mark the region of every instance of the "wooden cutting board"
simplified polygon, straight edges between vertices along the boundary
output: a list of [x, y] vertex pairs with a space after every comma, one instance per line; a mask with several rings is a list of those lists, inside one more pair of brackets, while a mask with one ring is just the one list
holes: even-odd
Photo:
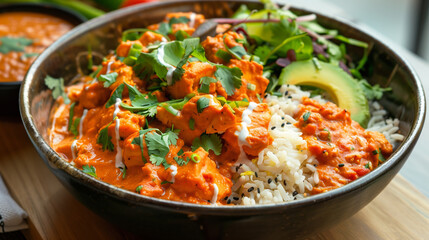
[[[132, 235], [119, 229], [93, 213], [79, 202], [68, 192], [48, 169], [32, 145], [19, 119], [0, 117], [0, 172], [13, 197], [28, 213], [29, 230], [22, 231], [27, 239], [137, 239]], [[397, 176], [375, 200], [351, 218], [335, 227], [310, 238], [311, 239], [429, 239], [429, 199], [423, 195], [401, 176]]]

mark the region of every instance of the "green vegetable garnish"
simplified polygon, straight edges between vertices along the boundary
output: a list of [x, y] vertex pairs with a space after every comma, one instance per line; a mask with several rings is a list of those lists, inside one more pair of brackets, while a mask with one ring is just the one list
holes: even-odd
[[66, 93], [65, 92], [64, 83], [64, 79], [62, 78], [54, 78], [47, 75], [45, 78], [45, 84], [48, 88], [52, 90], [52, 95], [54, 99], [56, 99], [60, 97], [60, 96], [63, 97], [65, 105], [70, 103], [70, 101]]
[[96, 171], [95, 167], [91, 165], [92, 166], [88, 165], [83, 165], [82, 167], [82, 171], [85, 173], [94, 177], [97, 178]]
[[106, 88], [110, 87], [114, 82], [115, 84], [118, 74], [115, 72], [111, 72], [113, 73], [110, 73], [102, 75], [99, 76], [98, 79], [100, 82], [103, 82], [103, 86]]
[[5, 37], [0, 37], [0, 53], [6, 54], [13, 51], [14, 52], [23, 52], [25, 51], [25, 47], [31, 45], [33, 42], [33, 40], [23, 37], [13, 37], [3, 36]]
[[222, 150], [222, 142], [220, 138], [217, 134], [203, 134], [198, 138], [194, 139], [193, 143], [192, 144], [192, 151], [194, 151], [201, 147], [208, 152], [211, 150], [217, 155], [221, 155], [220, 154]]
[[108, 129], [112, 122], [110, 122], [107, 126], [100, 130], [97, 140], [97, 143], [102, 145], [102, 150], [105, 151], [106, 149], [113, 152], [114, 150], [114, 145], [111, 140], [112, 138], [108, 133]]
[[309, 118], [311, 114], [311, 112], [307, 112], [303, 115], [303, 119], [305, 122], [308, 121]]
[[209, 99], [205, 97], [202, 97], [198, 99], [196, 105], [197, 105], [197, 109], [198, 113], [200, 113], [206, 108], [210, 105], [210, 99]]

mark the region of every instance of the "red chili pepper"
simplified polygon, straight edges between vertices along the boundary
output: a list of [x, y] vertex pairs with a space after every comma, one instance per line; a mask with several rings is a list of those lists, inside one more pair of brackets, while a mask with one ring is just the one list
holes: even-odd
[[121, 8], [127, 7], [138, 4], [150, 2], [157, 1], [155, 0], [126, 0], [122, 3]]

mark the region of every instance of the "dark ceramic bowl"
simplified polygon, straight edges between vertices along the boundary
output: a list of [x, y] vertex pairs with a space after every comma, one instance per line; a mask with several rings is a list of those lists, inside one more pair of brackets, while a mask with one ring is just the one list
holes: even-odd
[[[45, 14], [61, 18], [71, 23], [76, 26], [82, 23], [87, 20], [87, 19], [78, 13], [69, 10], [59, 6], [50, 4], [34, 3], [14, 3], [12, 4], [0, 4], [0, 13], [19, 12], [32, 12]], [[22, 81], [12, 81], [10, 82], [0, 82], [0, 98], [1, 106], [3, 111], [0, 112], [0, 115], [5, 115], [14, 114], [18, 115], [19, 111], [19, 103], [18, 105], [19, 93], [20, 88]]]
[[[301, 200], [280, 204], [252, 206], [204, 206], [163, 200], [144, 196], [118, 188], [90, 177], [60, 158], [48, 144], [49, 113], [56, 106], [43, 80], [47, 74], [70, 81], [76, 74], [75, 56], [77, 52], [87, 50], [88, 43], [92, 43], [92, 50], [106, 55], [110, 49], [115, 49], [122, 29], [145, 26], [162, 20], [166, 13], [176, 11], [194, 11], [205, 14], [207, 18], [230, 16], [241, 4], [246, 3], [251, 8], [261, 8], [262, 4], [255, 1], [182, 1], [155, 3], [133, 7], [114, 12], [88, 22], [68, 33], [44, 52], [33, 64], [26, 77], [21, 92], [20, 104], [22, 118], [28, 134], [39, 153], [51, 170], [66, 187], [83, 203], [95, 212], [112, 222], [135, 233], [144, 234], [146, 238], [166, 238], [215, 239], [282, 239], [286, 237], [298, 238], [330, 227], [350, 217], [376, 197], [397, 173], [413, 149], [422, 128], [425, 115], [425, 100], [422, 86], [416, 74], [409, 64], [389, 47], [373, 37], [350, 24], [331, 17], [318, 14], [318, 21], [325, 26], [337, 29], [344, 35], [375, 44], [369, 61], [373, 68], [367, 75], [369, 82], [391, 87], [393, 91], [385, 96], [380, 103], [395, 117], [400, 119], [400, 129], [406, 139], [399, 145], [386, 163], [364, 177], [338, 189]], [[298, 14], [308, 14], [305, 10], [295, 9]], [[352, 55], [362, 52], [351, 48]]]

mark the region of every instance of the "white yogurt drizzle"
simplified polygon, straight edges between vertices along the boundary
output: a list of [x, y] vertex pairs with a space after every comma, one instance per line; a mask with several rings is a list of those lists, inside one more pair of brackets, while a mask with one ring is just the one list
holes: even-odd
[[246, 155], [242, 147], [245, 146], [243, 145], [249, 146], [249, 144], [246, 139], [250, 134], [248, 130], [248, 126], [251, 124], [251, 120], [249, 116], [258, 105], [258, 104], [254, 102], [250, 102], [249, 105], [246, 110], [243, 111], [242, 115], [241, 130], [239, 131], [234, 132], [236, 133], [234, 134], [238, 136], [238, 143], [240, 151], [240, 154], [237, 161], [237, 164], [242, 163], [244, 163], [248, 165], [252, 163], [248, 160]]
[[72, 157], [72, 161], [71, 161], [73, 164], [73, 161], [76, 157], [75, 151], [77, 150], [77, 146], [76, 144], [78, 140], [74, 140], [72, 143], [71, 147]]
[[254, 102], [250, 102], [246, 110], [243, 111], [242, 116], [241, 129], [240, 131], [236, 131], [235, 133], [238, 137], [238, 141], [240, 148], [244, 145], [248, 145], [248, 143], [246, 139], [249, 135], [249, 132], [247, 127], [251, 124], [251, 120], [249, 116], [258, 105], [258, 104]]
[[122, 101], [120, 98], [116, 98], [116, 101], [114, 107], [115, 105], [115, 109], [113, 115], [113, 119], [115, 119], [115, 118], [119, 112], [120, 110], [119, 106]]
[[116, 148], [117, 152], [115, 158], [115, 164], [116, 168], [119, 168], [124, 169], [125, 167], [125, 166], [122, 161], [122, 150], [119, 144], [120, 138], [119, 134], [120, 120], [121, 119], [117, 118], [115, 120], [115, 127], [116, 145], [117, 146]]
[[218, 186], [215, 184], [213, 184], [214, 191], [213, 194], [211, 201], [212, 206], [213, 205], [216, 205], [218, 195], [219, 191]]
[[177, 173], [177, 167], [175, 165], [171, 165], [169, 168], [172, 170], [171, 175], [171, 180], [170, 180], [173, 184], [175, 181], [175, 177]]
[[52, 124], [51, 131], [52, 133], [55, 129], [56, 121], [56, 119], [60, 117], [61, 113], [63, 112], [66, 105], [62, 104], [64, 105], [61, 105], [55, 113]]
[[107, 64], [107, 68], [106, 73], [107, 75], [111, 70], [111, 65], [115, 62], [111, 61]]
[[173, 73], [176, 68], [173, 66], [165, 62], [164, 57], [165, 54], [164, 49], [165, 44], [162, 44], [158, 49], [157, 57], [159, 62], [163, 65], [167, 67], [167, 74], [166, 76], [167, 84], [170, 85], [172, 84], [172, 81]]
[[195, 13], [191, 13], [190, 17], [189, 20], [190, 18], [189, 26], [190, 28], [194, 28], [195, 23], [195, 19], [196, 15]]
[[79, 140], [82, 136], [83, 128], [83, 123], [87, 114], [88, 110], [86, 109], [84, 109], [83, 114], [80, 120], [79, 125]]

